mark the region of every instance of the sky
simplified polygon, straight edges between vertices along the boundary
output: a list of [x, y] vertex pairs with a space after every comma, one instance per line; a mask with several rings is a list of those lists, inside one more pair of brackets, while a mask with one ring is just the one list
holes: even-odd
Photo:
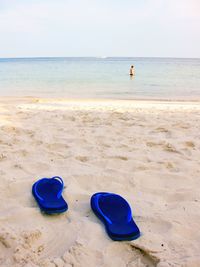
[[28, 57], [97, 56], [122, 56], [145, 57], [189, 57], [200, 58], [200, 0], [0, 0], [0, 57]]

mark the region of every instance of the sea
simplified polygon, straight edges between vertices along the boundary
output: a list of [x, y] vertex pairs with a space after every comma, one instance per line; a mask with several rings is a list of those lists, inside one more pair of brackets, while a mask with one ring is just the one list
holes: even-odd
[[[142, 99], [175, 100], [200, 100], [200, 59], [166, 58], [118, 57], [81, 57], [65, 57], [61, 58], [0, 58], [0, 96], [22, 96], [45, 97], [78, 98], [117, 99]], [[135, 66], [135, 75], [130, 78], [129, 71], [131, 65]]]

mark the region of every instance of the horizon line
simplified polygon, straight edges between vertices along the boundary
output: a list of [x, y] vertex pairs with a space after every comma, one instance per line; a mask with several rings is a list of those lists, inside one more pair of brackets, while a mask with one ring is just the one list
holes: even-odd
[[55, 59], [72, 58], [89, 58], [104, 59], [121, 58], [152, 58], [159, 59], [157, 58], [170, 59], [200, 59], [200, 57], [181, 57], [163, 56], [29, 56], [25, 57], [0, 57], [0, 59]]

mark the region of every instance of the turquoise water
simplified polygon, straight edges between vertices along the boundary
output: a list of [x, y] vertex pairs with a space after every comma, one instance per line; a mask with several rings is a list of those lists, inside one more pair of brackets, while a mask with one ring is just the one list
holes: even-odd
[[[28, 58], [24, 59], [0, 59], [0, 95], [5, 96], [28, 96], [57, 97], [100, 98], [135, 99], [135, 98], [178, 99], [188, 99], [193, 100], [200, 99], [200, 59], [185, 59], [163, 58]], [[129, 67], [134, 64], [136, 74], [132, 80], [129, 75]]]

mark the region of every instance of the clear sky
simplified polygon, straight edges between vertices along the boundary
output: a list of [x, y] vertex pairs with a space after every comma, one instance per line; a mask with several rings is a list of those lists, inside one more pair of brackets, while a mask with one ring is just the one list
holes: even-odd
[[177, 57], [200, 57], [200, 0], [0, 0], [0, 57], [26, 57], [49, 56], [136, 56]]

